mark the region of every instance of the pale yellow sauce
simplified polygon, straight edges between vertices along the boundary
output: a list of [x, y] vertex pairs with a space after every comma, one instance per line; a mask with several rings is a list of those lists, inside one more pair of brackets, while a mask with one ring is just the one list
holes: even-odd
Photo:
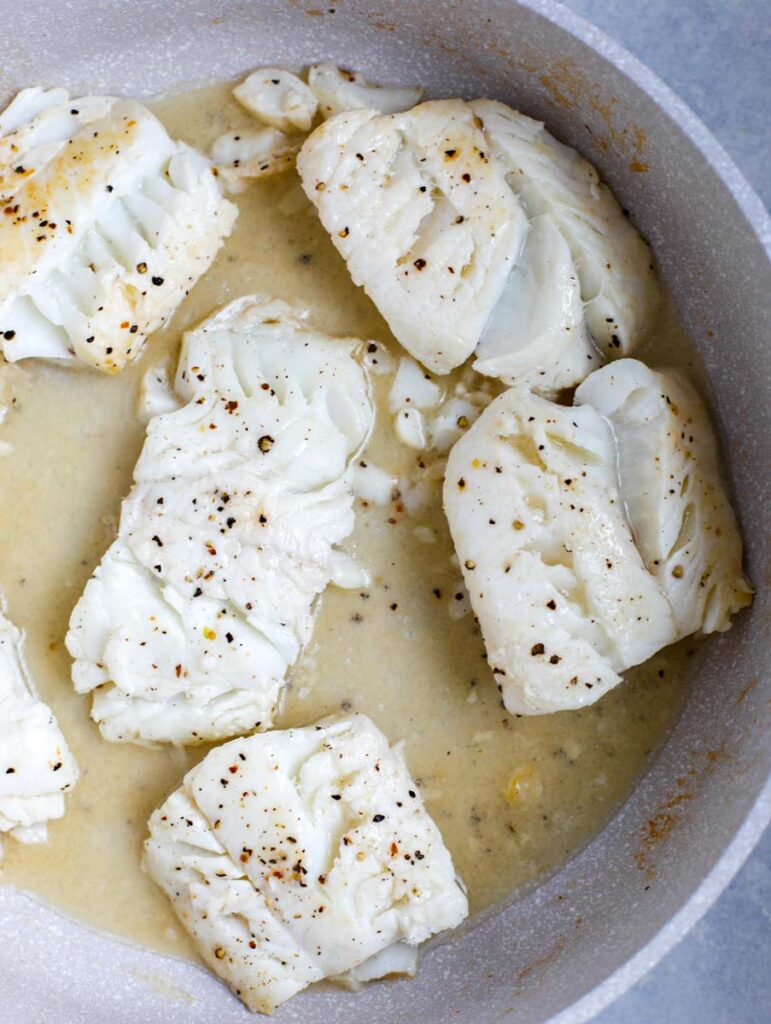
[[[128, 490], [145, 431], [134, 410], [139, 381], [148, 367], [176, 353], [181, 332], [231, 298], [258, 291], [309, 306], [316, 324], [327, 332], [383, 341], [398, 355], [398, 347], [369, 300], [354, 285], [291, 172], [246, 191], [236, 229], [215, 263], [164, 331], [150, 341], [139, 361], [113, 380], [94, 372], [34, 364], [4, 370], [18, 398], [0, 435], [15, 448], [0, 460], [0, 574], [12, 619], [26, 630], [29, 665], [42, 695], [52, 706], [80, 764], [81, 778], [62, 821], [51, 824], [48, 844], [34, 848], [7, 840], [2, 879], [81, 921], [163, 952], [195, 957], [165, 899], [139, 868], [147, 818], [207, 748], [150, 750], [104, 742], [88, 716], [90, 701], [73, 693], [69, 658], [63, 644], [69, 615], [86, 581], [114, 534], [121, 499]], [[436, 485], [433, 503], [415, 519], [399, 511], [398, 502], [382, 507], [357, 505], [358, 524], [350, 546], [373, 576], [369, 589], [349, 592], [329, 588], [321, 600], [313, 641], [293, 671], [277, 727], [309, 723], [341, 708], [366, 712], [394, 741], [405, 740], [407, 760], [468, 888], [473, 913], [551, 871], [592, 836], [630, 791], [672, 720], [686, 683], [693, 643], [681, 644], [628, 674], [625, 683], [588, 710], [533, 718], [513, 718], [502, 709], [472, 615], [454, 619], [449, 610], [461, 588]], [[205, 149], [219, 133], [247, 122], [229, 96], [229, 86], [220, 85], [156, 102], [154, 108], [175, 135]], [[395, 441], [385, 400], [390, 378], [375, 377], [378, 423], [366, 458], [398, 476], [414, 465], [416, 454]], [[697, 369], [669, 311], [665, 309], [649, 359]], [[437, 539], [428, 544], [417, 526], [430, 526]]]

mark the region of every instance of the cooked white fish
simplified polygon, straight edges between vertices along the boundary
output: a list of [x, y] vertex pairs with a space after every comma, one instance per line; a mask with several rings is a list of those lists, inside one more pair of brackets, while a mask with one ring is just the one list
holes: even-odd
[[650, 250], [621, 209], [612, 192], [599, 179], [596, 169], [574, 150], [556, 141], [542, 124], [496, 101], [481, 100], [471, 103], [475, 114], [482, 120], [492, 153], [506, 166], [507, 180], [522, 202], [529, 217], [547, 216], [561, 232], [571, 253], [578, 277], [586, 322], [594, 342], [605, 356], [612, 359], [630, 352], [644, 336], [659, 299]]
[[237, 209], [223, 198], [209, 161], [197, 151], [170, 139], [162, 125], [147, 109], [134, 101], [103, 97], [69, 98], [64, 90], [25, 89], [0, 116], [0, 183], [5, 215], [0, 220], [0, 334], [5, 358], [12, 361], [30, 357], [79, 360], [113, 374], [139, 353], [148, 334], [160, 327], [211, 263], [234, 222]]
[[[9, 412], [28, 388], [29, 382], [26, 374], [18, 367], [0, 360], [0, 427], [5, 423]], [[0, 442], [0, 457], [11, 453], [14, 449], [14, 445], [3, 439]]]
[[34, 843], [46, 840], [48, 821], [62, 817], [64, 810], [64, 794], [73, 788], [78, 778], [78, 769], [50, 708], [37, 697], [25, 660], [23, 635], [5, 615], [5, 601], [0, 599], [0, 837], [4, 832], [23, 842]]
[[424, 449], [427, 444], [426, 430], [423, 415], [419, 409], [404, 408], [399, 411], [394, 418], [394, 431], [396, 436], [401, 443], [416, 450]]
[[92, 123], [106, 116], [116, 101], [113, 97], [86, 96], [69, 103], [69, 93], [62, 88], [47, 89], [32, 87], [20, 91], [0, 116], [0, 200], [4, 205], [10, 203], [20, 186], [41, 172], [64, 147], [70, 145], [72, 138]]
[[388, 397], [390, 412], [396, 412], [404, 408], [411, 408], [423, 410], [435, 407], [442, 399], [442, 390], [415, 361], [407, 357], [401, 357]]
[[330, 977], [355, 983], [396, 971], [415, 972], [414, 947], [439, 931], [457, 926], [468, 914], [467, 900], [455, 877], [450, 855], [409, 774], [400, 747], [391, 748], [385, 736], [365, 716], [355, 715], [310, 726], [240, 738], [215, 749], [185, 777], [183, 785], [151, 816], [144, 861], [152, 878], [163, 889], [206, 963], [252, 1011], [269, 1013], [311, 983]]
[[142, 377], [136, 403], [136, 416], [145, 424], [149, 423], [154, 417], [177, 410], [181, 403], [175, 392], [170, 375], [169, 367], [164, 364], [158, 364], [149, 368]]
[[403, 346], [433, 372], [446, 373], [471, 355], [525, 243], [527, 219], [505, 178], [505, 167], [488, 157], [489, 144], [470, 106], [458, 100], [428, 102], [406, 112], [382, 117], [372, 110], [358, 110], [338, 115], [321, 125], [306, 141], [296, 161], [304, 189], [317, 208], [322, 223], [345, 260], [354, 282], [364, 287]]
[[350, 463], [367, 437], [373, 419], [365, 372], [354, 357], [358, 342], [332, 339], [311, 329], [303, 313], [277, 301], [248, 296], [232, 303], [184, 337], [175, 388], [180, 410], [153, 418], [134, 474], [135, 484], [122, 506], [118, 536], [101, 561], [72, 614], [66, 645], [75, 660], [72, 677], [79, 692], [95, 690], [92, 713], [107, 740], [189, 742], [220, 738], [269, 727], [286, 671], [312, 634], [312, 602], [330, 581], [361, 585], [348, 559], [335, 549], [354, 527]]
[[430, 420], [428, 426], [428, 446], [441, 456], [447, 455], [455, 443], [478, 418], [482, 411], [490, 402], [493, 396], [481, 391], [471, 391], [459, 386], [456, 395], [447, 398]]
[[217, 174], [231, 193], [237, 194], [245, 190], [253, 181], [282, 172], [294, 166], [296, 155], [300, 147], [300, 142], [292, 139], [273, 127], [254, 130], [241, 130], [223, 134], [212, 144], [211, 155]]
[[318, 100], [320, 112], [325, 119], [340, 113], [356, 109], [369, 109], [384, 114], [390, 114], [405, 111], [419, 103], [423, 92], [422, 87], [404, 87], [382, 86], [371, 83], [361, 74], [342, 69], [329, 62], [323, 62], [310, 67], [308, 74], [308, 84]]
[[295, 74], [281, 68], [265, 67], [253, 72], [233, 90], [234, 97], [252, 114], [264, 123], [282, 131], [308, 131], [319, 106], [315, 92]]
[[394, 416], [394, 430], [397, 437], [402, 443], [417, 450], [424, 448], [427, 443], [426, 430], [423, 412], [438, 405], [442, 396], [442, 390], [415, 361], [407, 357], [403, 357], [400, 362], [388, 395], [389, 407]]
[[738, 526], [721, 478], [717, 446], [706, 409], [692, 387], [678, 373], [654, 371], [637, 360], [624, 359], [597, 371], [578, 388], [575, 401], [593, 406], [609, 419], [618, 443], [620, 487], [639, 548], [648, 567], [670, 600], [679, 635], [685, 636], [698, 631], [705, 633], [729, 629], [731, 616], [751, 602], [752, 589], [742, 570], [742, 544]]
[[363, 459], [354, 464], [352, 477], [354, 492], [356, 496], [364, 501], [380, 506], [384, 506], [394, 499], [394, 495], [398, 488], [398, 480], [376, 465]]
[[534, 391], [552, 398], [562, 389], [573, 386], [602, 363], [602, 359], [587, 330], [577, 271], [566, 241], [552, 219], [541, 214], [532, 219], [521, 259], [514, 269], [477, 347], [474, 369], [485, 375], [499, 378], [508, 384], [529, 384]]
[[523, 714], [545, 713], [590, 704], [619, 682], [622, 670], [641, 662], [676, 638], [676, 628], [669, 602], [637, 551], [618, 490], [614, 439], [608, 422], [590, 406], [571, 408], [554, 404], [521, 388], [511, 388], [492, 402], [450, 452], [444, 486], [444, 505], [470, 599], [484, 636], [490, 665], [508, 711]]
[[590, 163], [552, 138], [541, 124], [493, 101], [448, 100], [425, 103], [404, 113], [379, 117], [373, 109], [338, 115], [315, 130], [302, 148], [297, 164], [306, 190], [356, 283], [363, 286], [408, 351], [435, 372], [447, 372], [477, 350], [477, 370], [512, 383], [527, 383], [548, 395], [578, 383], [603, 360], [629, 351], [642, 338], [658, 299], [650, 252]]

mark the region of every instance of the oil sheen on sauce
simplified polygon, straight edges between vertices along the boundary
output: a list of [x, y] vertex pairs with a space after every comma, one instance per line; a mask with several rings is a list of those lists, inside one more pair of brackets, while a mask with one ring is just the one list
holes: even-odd
[[[165, 330], [152, 338], [138, 362], [113, 379], [94, 372], [34, 364], [3, 368], [5, 386], [16, 398], [0, 435], [14, 450], [0, 459], [0, 575], [12, 619], [27, 632], [27, 658], [41, 694], [52, 705], [83, 773], [62, 820], [51, 824], [48, 844], [27, 847], [8, 839], [0, 881], [19, 887], [75, 919], [161, 952], [196, 958], [166, 900], [139, 868], [147, 818], [208, 748], [148, 749], [104, 742], [89, 717], [90, 699], [75, 695], [70, 680], [70, 660], [63, 643], [70, 612], [115, 531], [121, 499], [128, 490], [145, 431], [135, 411], [139, 381], [149, 366], [175, 358], [182, 332], [235, 296], [259, 292], [309, 307], [314, 323], [327, 332], [380, 341], [397, 357], [399, 349], [371, 302], [353, 284], [291, 171], [254, 187], [239, 197], [240, 215], [232, 237]], [[319, 602], [314, 639], [293, 671], [276, 728], [308, 724], [329, 713], [352, 709], [369, 714], [394, 742], [404, 740], [408, 762], [467, 886], [472, 912], [478, 912], [553, 870], [592, 836], [625, 797], [659, 745], [679, 705], [695, 645], [682, 643], [627, 674], [626, 682], [587, 710], [526, 718], [511, 717], [502, 709], [473, 616], [466, 612], [460, 573], [454, 565], [437, 482], [427, 505], [416, 516], [406, 515], [398, 498], [382, 507], [357, 502], [357, 527], [349, 546], [371, 574], [372, 585], [361, 591], [328, 590]], [[152, 105], [173, 135], [205, 149], [220, 132], [246, 124], [246, 117], [230, 98], [230, 85], [219, 84], [161, 99]], [[377, 423], [365, 458], [398, 477], [413, 468], [417, 454], [396, 441], [386, 400], [390, 377], [375, 376]], [[647, 359], [698, 370], [670, 311], [665, 306]]]

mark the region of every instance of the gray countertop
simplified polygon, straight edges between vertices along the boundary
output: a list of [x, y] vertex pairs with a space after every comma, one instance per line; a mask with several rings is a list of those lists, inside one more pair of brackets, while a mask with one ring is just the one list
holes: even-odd
[[[771, 176], [768, 172], [771, 135], [771, 2], [767, 0], [646, 0], [637, 4], [624, 0], [564, 0], [566, 6], [615, 38], [653, 70], [688, 103], [720, 141], [767, 205], [771, 202]], [[723, 896], [675, 950], [630, 992], [594, 1019], [597, 1024], [768, 1024], [771, 1019], [771, 834], [770, 830]]]

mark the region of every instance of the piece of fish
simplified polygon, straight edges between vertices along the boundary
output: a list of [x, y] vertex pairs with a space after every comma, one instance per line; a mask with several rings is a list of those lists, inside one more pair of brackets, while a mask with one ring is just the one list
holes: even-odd
[[357, 110], [332, 117], [313, 132], [301, 149], [297, 162], [304, 189], [317, 208], [322, 223], [345, 260], [355, 284], [363, 286], [403, 346], [433, 372], [446, 373], [471, 355], [519, 257], [527, 234], [527, 218], [506, 180], [505, 168], [489, 156], [489, 144], [470, 106], [458, 100], [427, 102], [405, 113], [383, 116], [372, 110]]
[[7, 617], [4, 599], [0, 601], [0, 836], [6, 832], [23, 843], [43, 842], [47, 837], [47, 822], [62, 817], [65, 809], [64, 794], [73, 788], [78, 778], [77, 766], [50, 708], [37, 697], [24, 655], [24, 636]]
[[610, 189], [600, 181], [597, 170], [575, 150], [558, 142], [540, 123], [501, 103], [489, 100], [478, 100], [470, 104], [483, 125], [492, 153], [506, 168], [507, 179], [531, 219], [546, 215], [563, 236], [569, 248], [579, 282], [587, 328], [603, 357], [611, 359], [627, 354], [637, 346], [649, 328], [660, 297], [650, 250], [624, 212]]
[[151, 420], [131, 491], [122, 506], [118, 536], [101, 561], [72, 614], [66, 645], [74, 658], [73, 679], [78, 692], [95, 691], [92, 714], [107, 740], [189, 743], [222, 738], [270, 726], [286, 671], [311, 635], [313, 602], [329, 582], [361, 586], [361, 573], [352, 572], [351, 559], [336, 548], [354, 528], [351, 464], [368, 435], [373, 417], [365, 372], [355, 357], [359, 342], [330, 338], [310, 328], [303, 312], [257, 295], [238, 299], [185, 336], [174, 389], [181, 408]]
[[300, 143], [274, 128], [267, 127], [254, 130], [241, 129], [223, 134], [212, 144], [211, 155], [218, 176], [233, 195], [242, 192], [255, 181], [293, 168]]
[[540, 215], [532, 219], [521, 259], [512, 271], [506, 287], [476, 348], [474, 369], [487, 376], [496, 377], [510, 385], [525, 384], [546, 397], [555, 397], [561, 390], [573, 386], [603, 362], [587, 330], [577, 271], [566, 241], [550, 216]]
[[273, 67], [256, 69], [233, 90], [233, 95], [243, 107], [259, 120], [281, 132], [309, 130], [318, 106], [317, 98], [313, 90], [296, 75], [287, 70]]
[[589, 705], [618, 683], [624, 669], [642, 662], [678, 636], [671, 607], [658, 582], [646, 568], [635, 544], [618, 487], [614, 438], [608, 422], [590, 406], [574, 408], [553, 404], [522, 387], [509, 389], [492, 402], [449, 453], [444, 486], [444, 505], [469, 597], [485, 638], [488, 662], [510, 713], [537, 714]]
[[24, 89], [0, 117], [0, 190], [4, 207], [0, 222], [0, 335], [5, 358], [11, 361], [32, 357], [80, 361], [113, 374], [138, 355], [148, 335], [163, 325], [211, 263], [233, 225], [237, 211], [223, 196], [209, 161], [199, 152], [172, 140], [156, 117], [135, 101], [103, 97], [69, 98], [65, 90]]
[[420, 101], [423, 91], [421, 87], [382, 86], [369, 82], [362, 74], [339, 68], [331, 62], [323, 62], [311, 66], [308, 73], [308, 84], [318, 100], [320, 112], [325, 119], [340, 113], [356, 109], [371, 109], [383, 114], [390, 114], [405, 111], [415, 106]]
[[691, 385], [679, 373], [655, 371], [637, 360], [623, 359], [593, 373], [576, 391], [576, 403], [591, 405], [609, 419], [617, 441], [621, 490], [638, 546], [648, 567], [670, 600], [680, 637], [729, 629], [731, 616], [751, 602], [752, 588], [742, 570], [742, 543], [738, 525], [722, 480], [717, 445], [705, 406]]
[[393, 972], [415, 973], [415, 947], [435, 933], [459, 925], [468, 913], [467, 899], [455, 876], [451, 857], [410, 776], [400, 746], [390, 747], [387, 738], [363, 715], [352, 715], [307, 727], [264, 733], [232, 741], [215, 749], [186, 775], [183, 785], [151, 816], [144, 863], [151, 877], [165, 892], [205, 962], [252, 1011], [269, 1013], [306, 986], [325, 978], [358, 983]]
[[580, 381], [605, 360], [628, 352], [645, 336], [659, 295], [648, 249], [592, 166], [574, 151], [560, 144], [539, 123], [495, 101], [442, 100], [424, 103], [408, 111], [385, 116], [372, 109], [339, 114], [316, 129], [303, 146], [297, 161], [303, 184], [335, 246], [345, 258], [354, 283], [364, 287], [403, 346], [433, 372], [446, 373], [476, 352], [476, 369], [510, 383], [526, 384], [549, 396]]

